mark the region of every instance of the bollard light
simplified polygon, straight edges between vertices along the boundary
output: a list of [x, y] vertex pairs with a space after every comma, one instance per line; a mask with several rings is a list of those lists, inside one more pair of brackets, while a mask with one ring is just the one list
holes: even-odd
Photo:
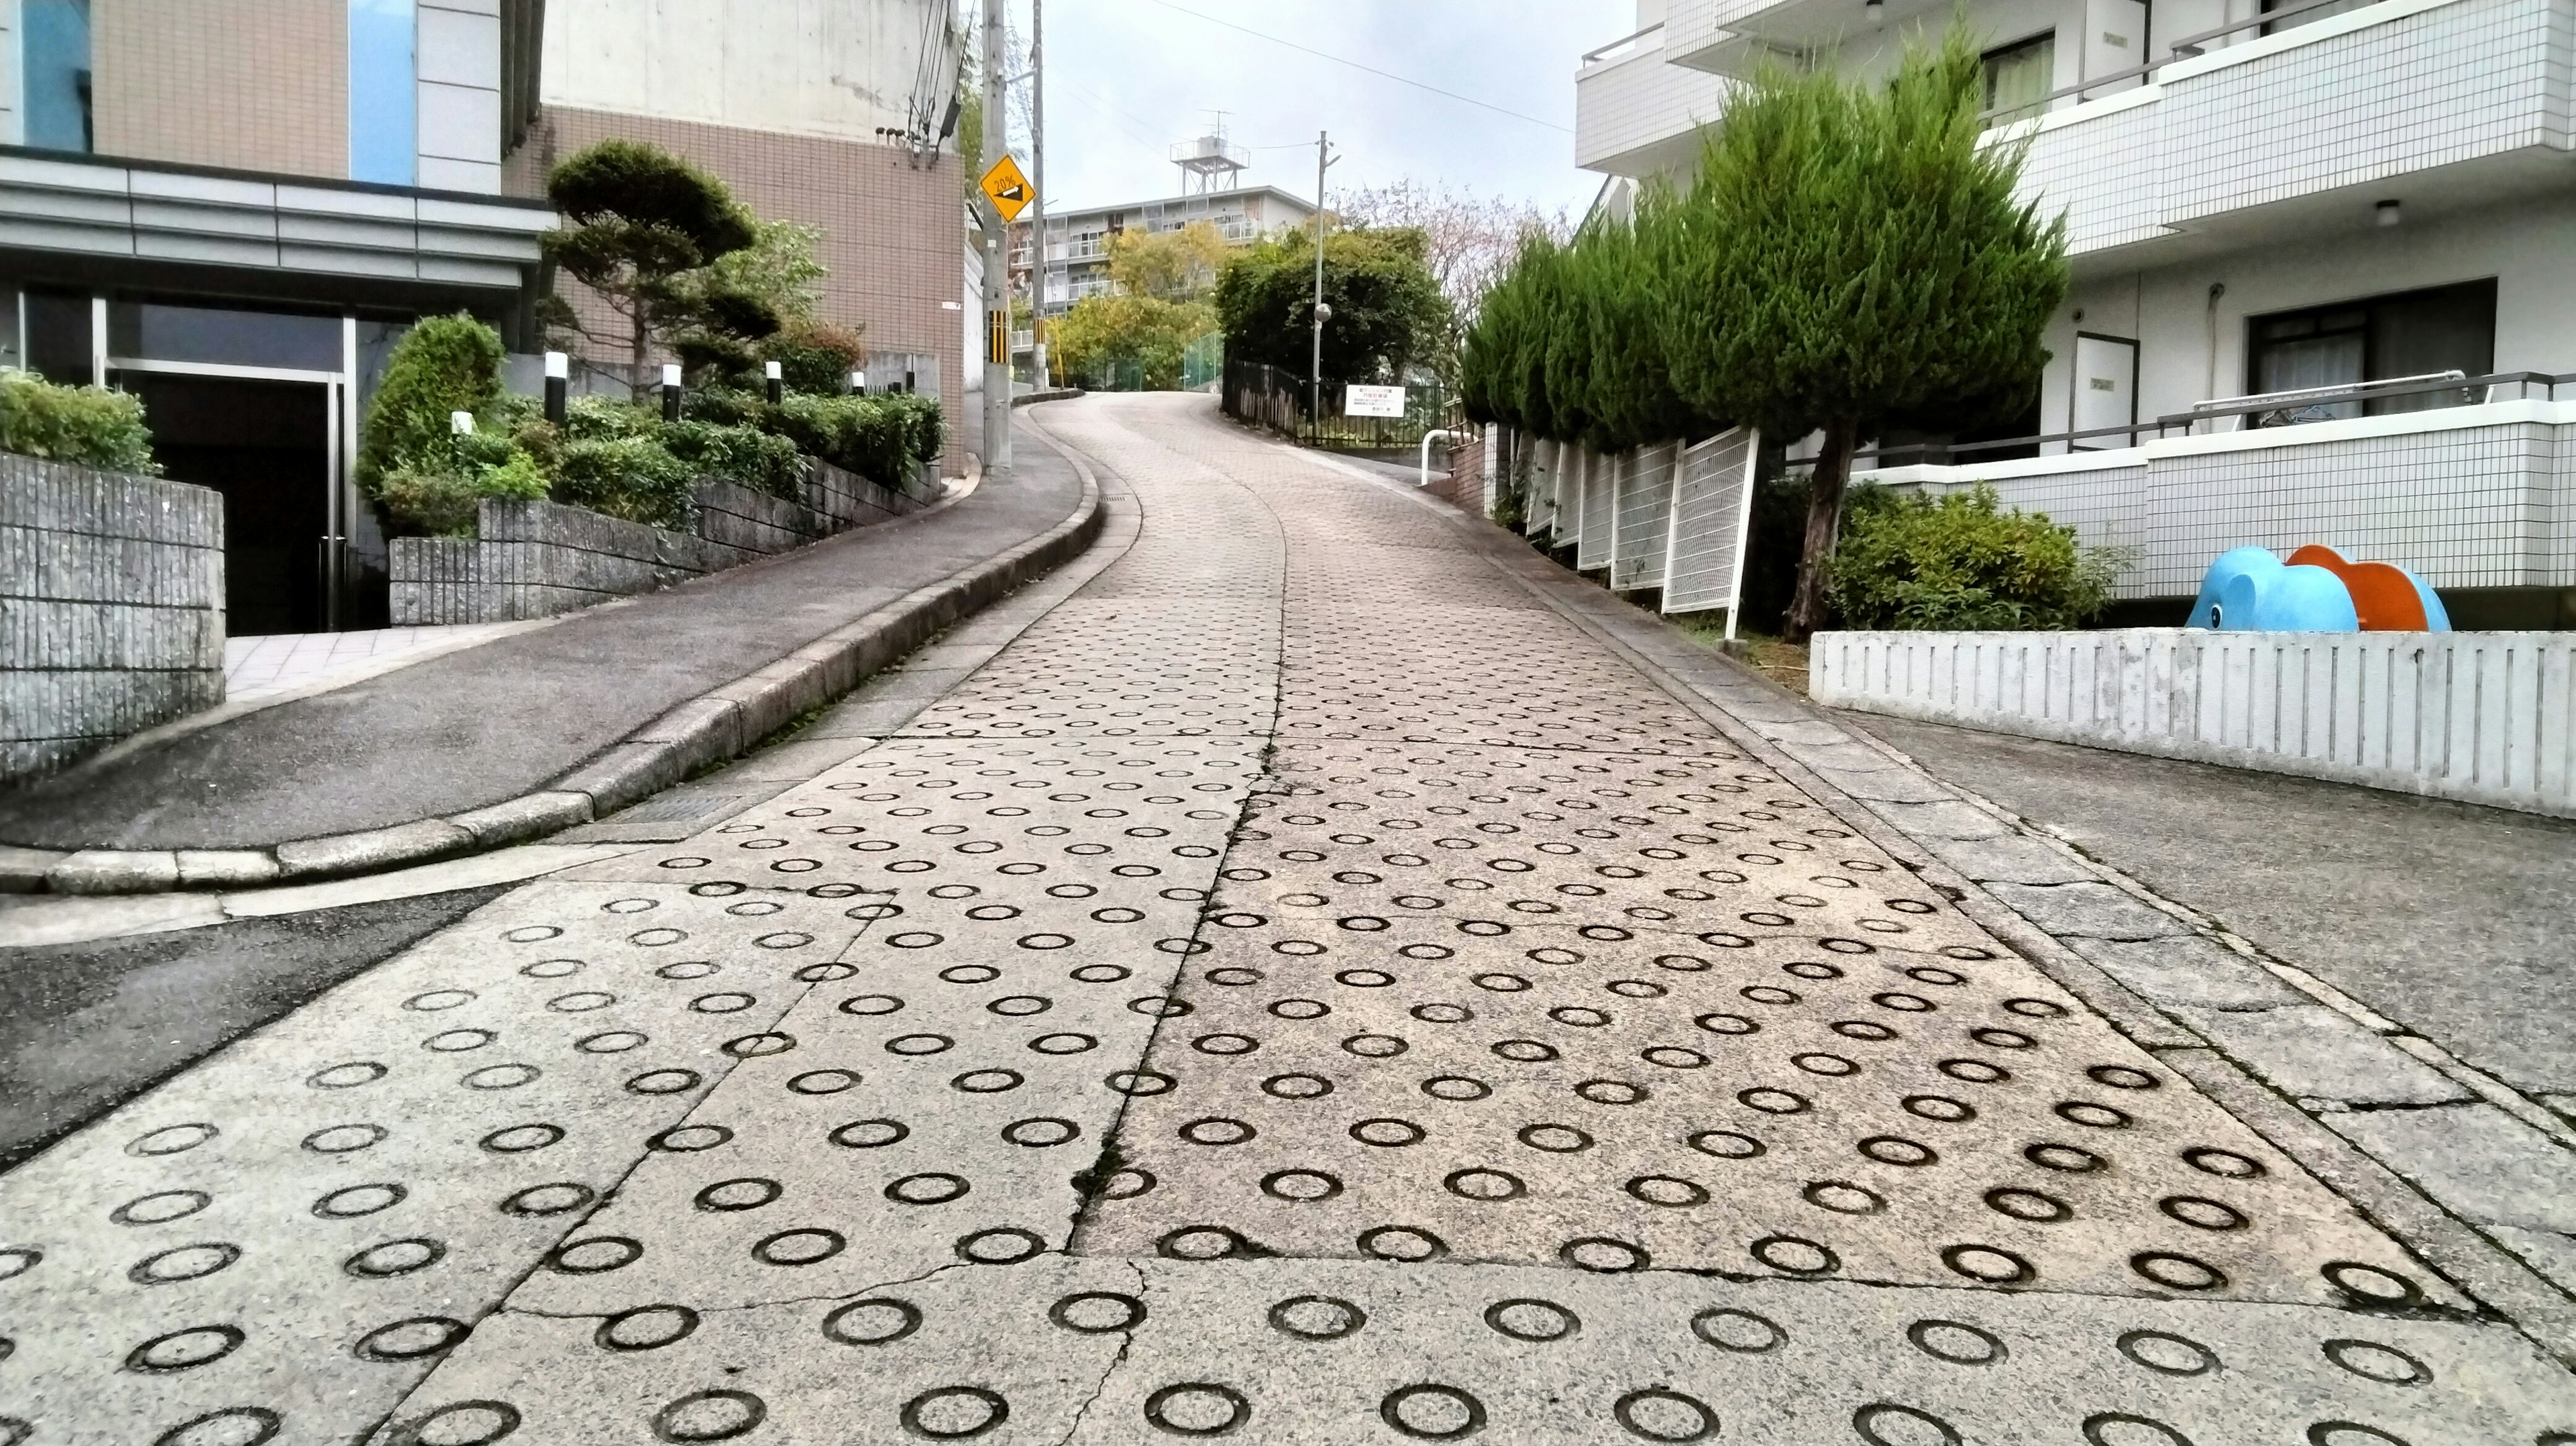
[[559, 351], [549, 351], [544, 354], [544, 416], [549, 423], [560, 426], [565, 422], [568, 392], [569, 360], [567, 354]]
[[764, 366], [767, 400], [774, 405], [783, 401], [783, 371], [782, 362], [775, 360], [768, 360]]
[[849, 375], [849, 382], [852, 395], [863, 395], [866, 390], [866, 374], [864, 370], [853, 370]]
[[471, 411], [454, 409], [451, 413], [451, 430], [454, 435], [471, 435], [475, 430], [475, 418]]
[[682, 370], [678, 364], [664, 364], [662, 368], [662, 392], [663, 414], [665, 422], [677, 422], [681, 416]]

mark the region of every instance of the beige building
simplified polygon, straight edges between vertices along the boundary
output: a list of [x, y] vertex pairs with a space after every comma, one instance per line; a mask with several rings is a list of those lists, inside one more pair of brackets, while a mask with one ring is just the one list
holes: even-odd
[[964, 243], [958, 162], [947, 141], [959, 56], [950, 0], [0, 0], [0, 362], [68, 382], [109, 384], [142, 394], [168, 474], [224, 493], [228, 627], [234, 635], [382, 625], [385, 544], [350, 478], [366, 402], [394, 341], [420, 315], [467, 310], [496, 324], [514, 350], [533, 351], [541, 236], [556, 220], [540, 196], [551, 160], [607, 135], [649, 140], [705, 165], [763, 215], [822, 226], [826, 321], [863, 331], [873, 382], [940, 394], [954, 423], [964, 409], [957, 261]]

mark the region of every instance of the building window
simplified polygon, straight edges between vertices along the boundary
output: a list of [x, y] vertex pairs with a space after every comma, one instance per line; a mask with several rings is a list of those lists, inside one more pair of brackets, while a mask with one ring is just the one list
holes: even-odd
[[2002, 119], [2015, 119], [2031, 111], [2054, 87], [2054, 31], [1986, 52], [1982, 58], [1984, 75], [1984, 103], [1986, 111]]
[[414, 0], [348, 0], [349, 175], [354, 180], [400, 185], [415, 184], [417, 160], [416, 16]]
[[95, 149], [92, 119], [90, 0], [24, 0], [21, 15], [23, 59], [24, 140], [29, 147], [85, 152]]
[[[2255, 395], [2455, 372], [2474, 377], [2492, 372], [2497, 286], [2492, 278], [2468, 283], [2249, 318], [2248, 391]], [[2473, 404], [2480, 389], [2459, 388], [2366, 400], [2312, 403], [2259, 414], [2252, 423], [2263, 427]]]

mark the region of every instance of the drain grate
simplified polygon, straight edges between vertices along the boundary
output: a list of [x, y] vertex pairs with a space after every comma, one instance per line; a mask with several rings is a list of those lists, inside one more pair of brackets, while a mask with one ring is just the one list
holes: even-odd
[[658, 796], [624, 811], [609, 821], [617, 823], [668, 823], [691, 822], [719, 816], [744, 804], [746, 796], [738, 793], [698, 793], [674, 792]]

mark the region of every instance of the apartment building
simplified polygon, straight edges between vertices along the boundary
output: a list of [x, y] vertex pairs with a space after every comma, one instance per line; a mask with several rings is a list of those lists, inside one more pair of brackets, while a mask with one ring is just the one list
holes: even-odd
[[[1986, 101], [1994, 141], [2026, 146], [2023, 193], [2067, 218], [2074, 287], [2048, 332], [2052, 358], [2017, 446], [1959, 446], [1908, 466], [1892, 451], [1874, 476], [1895, 485], [1947, 488], [1982, 483], [2141, 556], [2119, 587], [2147, 621], [2193, 593], [2207, 559], [2230, 546], [2323, 543], [2416, 568], [2444, 591], [2464, 626], [2576, 626], [2576, 377], [2576, 322], [2576, 128], [2566, 76], [2576, 5], [2550, 0], [1973, 0], [1961, 12], [1987, 43]], [[1730, 87], [1767, 59], [1883, 75], [1908, 38], [1951, 18], [1949, 0], [1642, 0], [1634, 32], [1583, 56], [1577, 71], [1577, 162], [1614, 178], [1686, 177]]]
[[[1267, 185], [1191, 192], [1159, 199], [1053, 212], [1045, 216], [1046, 252], [1040, 290], [1030, 220], [1014, 223], [1009, 237], [1013, 295], [1036, 298], [1042, 315], [1059, 316], [1080, 299], [1109, 292], [1108, 251], [1110, 236], [1130, 230], [1152, 233], [1178, 230], [1202, 220], [1214, 224], [1229, 242], [1248, 243], [1278, 231], [1307, 225], [1316, 212], [1315, 204]], [[1024, 354], [1030, 346], [1027, 332], [1015, 334], [1013, 348]]]
[[762, 214], [823, 226], [824, 319], [857, 329], [887, 360], [871, 378], [940, 393], [955, 416], [963, 367], [957, 292], [962, 177], [945, 135], [958, 58], [950, 0], [868, 0], [839, 6], [744, 6], [720, 0], [0, 0], [0, 362], [67, 382], [113, 385], [141, 395], [166, 473], [225, 495], [227, 627], [235, 635], [383, 625], [385, 540], [350, 479], [362, 419], [392, 345], [419, 316], [465, 310], [496, 324], [514, 352], [534, 352], [542, 236], [556, 221], [541, 192], [552, 159], [609, 134], [649, 140], [706, 165]]
[[[819, 258], [828, 269], [817, 311], [820, 320], [858, 331], [869, 352], [869, 387], [910, 389], [941, 397], [954, 457], [970, 427], [959, 260], [966, 247], [965, 179], [951, 140], [962, 37], [952, 0], [852, 0], [831, 4], [747, 4], [740, 0], [546, 0], [539, 102], [524, 141], [504, 165], [504, 190], [535, 197], [555, 160], [612, 136], [654, 144], [713, 173], [760, 216], [820, 227]], [[596, 302], [567, 280], [561, 288], [593, 320], [606, 321]], [[602, 363], [623, 362], [620, 348], [602, 346]]]

